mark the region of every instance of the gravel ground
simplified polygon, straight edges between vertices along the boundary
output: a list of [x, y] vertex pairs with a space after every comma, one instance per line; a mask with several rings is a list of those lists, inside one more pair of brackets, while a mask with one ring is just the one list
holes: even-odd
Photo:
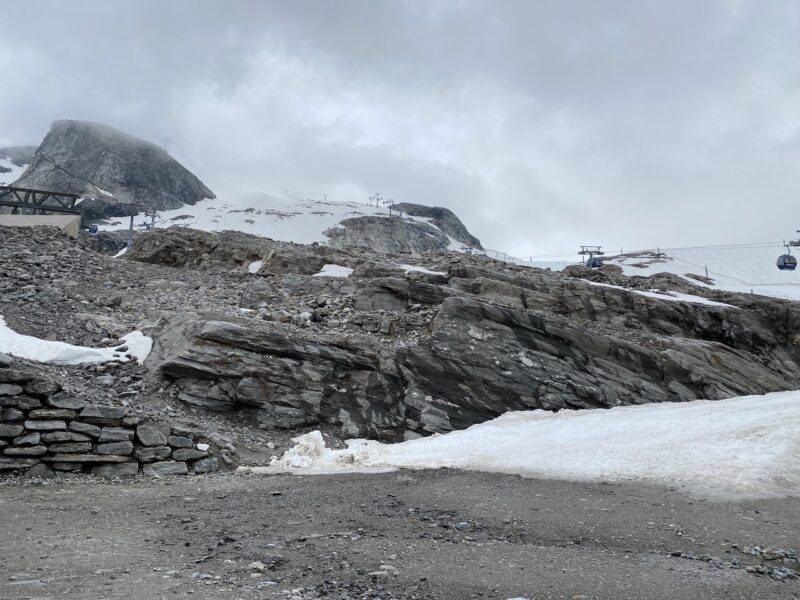
[[296, 477], [292, 476], [226, 475], [161, 480], [103, 481], [88, 477], [33, 483], [7, 479], [0, 486], [0, 599], [126, 598], [401, 599], [529, 598], [535, 599], [800, 598], [800, 579], [779, 580], [750, 572], [759, 564], [765, 572], [777, 567], [798, 569], [798, 562], [751, 548], [796, 549], [800, 544], [800, 503], [795, 498], [721, 503], [693, 499], [668, 489], [626, 484], [592, 484], [531, 480], [510, 476], [453, 471], [403, 472], [381, 474]]

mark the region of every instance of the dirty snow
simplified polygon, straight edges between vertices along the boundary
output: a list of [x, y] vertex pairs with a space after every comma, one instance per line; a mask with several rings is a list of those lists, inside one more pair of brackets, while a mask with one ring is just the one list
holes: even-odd
[[320, 272], [314, 274], [315, 277], [349, 277], [353, 272], [352, 268], [334, 264], [325, 264]]
[[580, 280], [586, 283], [595, 286], [603, 287], [620, 290], [643, 296], [667, 301], [684, 302], [720, 307], [731, 308], [738, 308], [731, 305], [710, 300], [706, 298], [678, 292], [652, 290], [648, 291], [629, 288], [582, 279]]
[[[109, 348], [94, 348], [77, 346], [62, 342], [45, 340], [17, 333], [7, 326], [4, 318], [0, 315], [0, 353], [45, 363], [64, 365], [73, 365], [108, 362], [112, 361], [127, 362], [134, 359], [141, 363], [146, 359], [152, 348], [153, 343], [152, 338], [145, 336], [139, 331], [134, 331], [122, 337], [119, 345]], [[127, 346], [127, 350], [121, 349]]]
[[800, 496], [800, 392], [783, 392], [718, 401], [701, 401], [618, 407], [610, 409], [510, 412], [491, 421], [449, 434], [432, 436], [392, 445], [366, 440], [348, 440], [346, 449], [329, 450], [318, 430], [295, 438], [297, 445], [267, 467], [253, 470], [257, 472], [288, 472], [304, 474], [373, 471], [401, 468], [416, 469], [452, 468], [522, 475], [528, 477], [591, 481], [631, 481], [677, 486], [687, 493], [717, 499], [735, 497]]

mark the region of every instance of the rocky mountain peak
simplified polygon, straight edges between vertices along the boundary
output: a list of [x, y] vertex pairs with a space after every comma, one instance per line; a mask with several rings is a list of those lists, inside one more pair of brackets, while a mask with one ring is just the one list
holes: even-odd
[[19, 187], [26, 187], [73, 193], [98, 200], [92, 208], [97, 215], [128, 212], [127, 204], [138, 204], [138, 211], [147, 208], [165, 210], [193, 204], [205, 198], [215, 198], [215, 194], [195, 176], [159, 146], [100, 123], [72, 120], [58, 120], [53, 123], [50, 130], [35, 153], [29, 166], [14, 184]]
[[437, 206], [429, 206], [412, 203], [400, 203], [395, 207], [407, 215], [429, 219], [431, 223], [440, 229], [446, 234], [452, 238], [460, 242], [478, 249], [483, 249], [479, 239], [470, 233], [460, 219], [449, 209]]

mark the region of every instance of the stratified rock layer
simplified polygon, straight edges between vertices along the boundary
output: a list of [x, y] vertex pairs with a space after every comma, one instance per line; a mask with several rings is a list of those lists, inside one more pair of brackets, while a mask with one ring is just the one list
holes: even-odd
[[[713, 399], [791, 389], [798, 387], [800, 311], [795, 303], [735, 294], [717, 295], [730, 304], [641, 295], [635, 287], [650, 289], [656, 280], [668, 285], [671, 278], [638, 279], [574, 269], [571, 276], [542, 270], [506, 267], [480, 257], [451, 257], [447, 275], [414, 272], [386, 278], [386, 268], [350, 257], [360, 277], [324, 281], [320, 278], [284, 277], [280, 294], [272, 284], [256, 284], [241, 296], [241, 306], [258, 308], [270, 322], [254, 328], [223, 321], [193, 320], [171, 335], [159, 371], [179, 385], [182, 402], [219, 412], [254, 408], [261, 425], [291, 428], [325, 422], [343, 427], [344, 434], [396, 439], [406, 435], [450, 431], [490, 419], [510, 410], [610, 407], [640, 403]], [[346, 298], [347, 327], [359, 326], [368, 336], [352, 336], [338, 328], [339, 317], [325, 328], [331, 314], [311, 310], [305, 321], [285, 311], [271, 314], [268, 307], [277, 298], [313, 293], [325, 307]], [[583, 279], [583, 275], [629, 284], [633, 289], [599, 286]], [[317, 249], [295, 246], [295, 251], [313, 256]], [[408, 331], [421, 332], [415, 337], [401, 337]], [[223, 257], [229, 251], [219, 247], [216, 254]], [[306, 327], [302, 336], [292, 326]]]
[[449, 238], [440, 230], [428, 224], [404, 219], [400, 217], [361, 216], [342, 220], [338, 226], [329, 229], [324, 232], [329, 239], [330, 246], [337, 248], [362, 248], [381, 253], [415, 253], [419, 254], [429, 251], [442, 251], [447, 249], [450, 242]]

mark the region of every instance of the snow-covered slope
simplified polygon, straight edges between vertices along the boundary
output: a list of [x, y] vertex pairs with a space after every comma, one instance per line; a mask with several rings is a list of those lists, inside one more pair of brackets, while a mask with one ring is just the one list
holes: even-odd
[[711, 248], [669, 249], [660, 257], [653, 252], [625, 255], [606, 260], [606, 264], [615, 264], [622, 267], [624, 274], [646, 276], [665, 271], [682, 276], [693, 275], [704, 278], [708, 269], [709, 283], [690, 277], [691, 282], [702, 286], [743, 293], [751, 293], [800, 301], [800, 271], [780, 271], [776, 265], [776, 258], [787, 251], [780, 243], [745, 246], [723, 246]]
[[[605, 265], [616, 265], [622, 268], [624, 274], [630, 276], [649, 276], [664, 272], [678, 275], [699, 286], [741, 293], [749, 293], [800, 301], [800, 271], [780, 271], [775, 264], [778, 256], [786, 252], [785, 246], [777, 243], [735, 244], [724, 246], [664, 249], [659, 252], [649, 250], [604, 257]], [[579, 256], [574, 260], [541, 260], [509, 256], [502, 252], [486, 250], [485, 255], [498, 260], [523, 266], [561, 270], [570, 265], [582, 264]]]
[[452, 468], [523, 475], [529, 477], [597, 481], [637, 481], [679, 486], [690, 493], [710, 497], [757, 497], [783, 495], [800, 496], [800, 392], [787, 392], [717, 401], [701, 401], [618, 407], [610, 409], [510, 412], [491, 421], [462, 430], [392, 445], [366, 440], [350, 440], [345, 450], [326, 449], [321, 433], [314, 432], [296, 438], [297, 445], [272, 463], [271, 467], [253, 470], [271, 472], [324, 473], [402, 468], [421, 469]]
[[[27, 165], [18, 166], [11, 162], [10, 158], [3, 156], [0, 152], [0, 185], [10, 185], [18, 179], [25, 170]], [[5, 169], [11, 169], [8, 171]]]
[[[388, 207], [377, 207], [355, 202], [337, 202], [318, 200], [297, 200], [264, 195], [251, 202], [244, 204], [245, 208], [220, 200], [203, 200], [194, 205], [160, 212], [155, 225], [160, 228], [176, 225], [208, 231], [236, 230], [277, 240], [307, 244], [315, 242], [324, 243], [329, 239], [323, 234], [327, 229], [335, 227], [344, 219], [365, 216], [389, 217]], [[126, 229], [129, 225], [128, 218], [121, 218], [99, 227], [103, 230]], [[143, 214], [134, 217], [134, 228], [143, 229], [149, 221]], [[428, 224], [429, 220], [424, 218], [403, 216], [403, 219]], [[457, 250], [463, 247], [461, 243], [451, 238], [450, 249]]]
[[104, 348], [94, 348], [72, 345], [67, 343], [42, 339], [17, 333], [7, 326], [4, 318], [0, 315], [0, 353], [7, 354], [40, 362], [62, 365], [74, 365], [110, 362], [127, 362], [134, 359], [141, 363], [146, 359], [152, 348], [153, 342], [151, 338], [143, 335], [141, 331], [133, 331], [120, 339], [120, 343], [115, 346]]

